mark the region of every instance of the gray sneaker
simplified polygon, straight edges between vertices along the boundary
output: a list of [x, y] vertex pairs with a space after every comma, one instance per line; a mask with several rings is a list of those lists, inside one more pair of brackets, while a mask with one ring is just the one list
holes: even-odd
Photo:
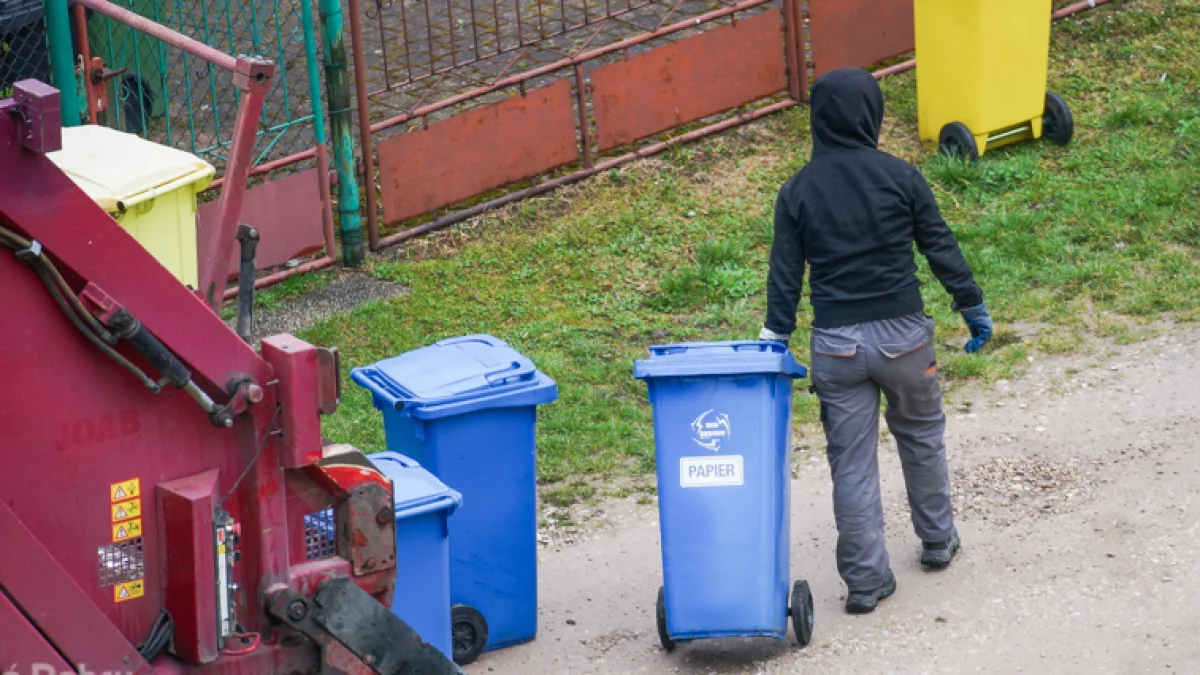
[[896, 589], [896, 581], [893, 572], [888, 569], [882, 586], [876, 589], [867, 591], [850, 591], [845, 604], [845, 611], [850, 614], [867, 614], [872, 612], [876, 609], [878, 602], [893, 595]]
[[923, 548], [920, 560], [921, 565], [933, 569], [944, 569], [950, 565], [955, 554], [961, 547], [961, 541], [956, 529], [953, 528], [949, 539], [941, 542], [923, 542]]

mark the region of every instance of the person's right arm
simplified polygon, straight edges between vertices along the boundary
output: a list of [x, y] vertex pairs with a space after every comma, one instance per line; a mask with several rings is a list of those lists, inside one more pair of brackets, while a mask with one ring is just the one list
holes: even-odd
[[945, 289], [953, 298], [953, 309], [961, 314], [970, 331], [971, 339], [964, 347], [968, 353], [978, 352], [991, 338], [994, 328], [992, 319], [984, 302], [982, 291], [979, 287], [955, 237], [943, 217], [928, 183], [920, 173], [914, 169], [914, 194], [913, 209], [914, 237], [918, 249], [927, 259], [931, 269]]
[[971, 270], [962, 253], [957, 241], [942, 215], [928, 183], [920, 173], [914, 170], [914, 195], [913, 210], [914, 236], [919, 252], [927, 258], [931, 269], [947, 292], [953, 297], [955, 309], [960, 310], [983, 304], [983, 293], [975, 281]]

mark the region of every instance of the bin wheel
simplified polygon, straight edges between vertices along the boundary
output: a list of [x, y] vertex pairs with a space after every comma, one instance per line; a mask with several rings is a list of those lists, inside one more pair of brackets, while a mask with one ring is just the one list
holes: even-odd
[[660, 642], [664, 650], [670, 652], [674, 650], [676, 646], [676, 642], [671, 639], [667, 631], [665, 599], [665, 592], [664, 588], [660, 586], [658, 593], [656, 608], [656, 614], [657, 628]]
[[452, 630], [453, 660], [459, 665], [467, 665], [475, 661], [484, 652], [488, 639], [488, 625], [482, 614], [474, 608], [467, 605], [453, 605], [452, 610]]
[[793, 587], [791, 603], [791, 614], [794, 632], [800, 647], [807, 647], [811, 640], [814, 628], [814, 612], [812, 596], [808, 582], [804, 580], [796, 581]]
[[952, 122], [942, 128], [939, 139], [939, 149], [943, 155], [951, 157], [958, 157], [968, 161], [976, 161], [979, 157], [979, 153], [977, 143], [969, 128], [961, 122]]
[[1069, 144], [1073, 137], [1074, 127], [1073, 116], [1064, 99], [1056, 93], [1048, 92], [1046, 96], [1046, 103], [1043, 118], [1043, 136], [1052, 143], [1062, 146]]

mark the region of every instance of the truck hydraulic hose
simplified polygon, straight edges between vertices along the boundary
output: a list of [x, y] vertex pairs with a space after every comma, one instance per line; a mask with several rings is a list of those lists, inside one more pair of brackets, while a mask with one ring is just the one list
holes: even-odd
[[92, 344], [109, 358], [136, 377], [151, 391], [157, 393], [162, 388], [143, 371], [111, 347], [116, 338], [84, 309], [61, 275], [36, 241], [27, 240], [6, 228], [0, 227], [0, 245], [13, 251], [16, 257], [30, 266], [46, 287], [52, 298], [79, 332]]

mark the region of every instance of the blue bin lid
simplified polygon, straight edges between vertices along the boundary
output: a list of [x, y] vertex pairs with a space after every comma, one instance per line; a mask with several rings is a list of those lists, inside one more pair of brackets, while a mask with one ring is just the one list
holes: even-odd
[[350, 376], [356, 383], [373, 393], [377, 408], [402, 410], [419, 419], [434, 419], [492, 408], [533, 406], [557, 400], [557, 387], [553, 380], [538, 370], [530, 360], [499, 339], [489, 335], [472, 335], [445, 340], [366, 367], [353, 369]]
[[449, 488], [414, 460], [398, 453], [384, 452], [368, 456], [370, 461], [386, 476], [394, 483], [394, 493], [395, 515], [398, 520], [413, 517], [440, 510], [447, 510], [451, 513], [461, 505], [462, 499], [458, 492]]
[[650, 357], [635, 362], [634, 377], [642, 380], [689, 377], [753, 375], [779, 375], [802, 379], [807, 376], [806, 368], [794, 360], [786, 345], [776, 342], [746, 341], [690, 343], [649, 347]]

